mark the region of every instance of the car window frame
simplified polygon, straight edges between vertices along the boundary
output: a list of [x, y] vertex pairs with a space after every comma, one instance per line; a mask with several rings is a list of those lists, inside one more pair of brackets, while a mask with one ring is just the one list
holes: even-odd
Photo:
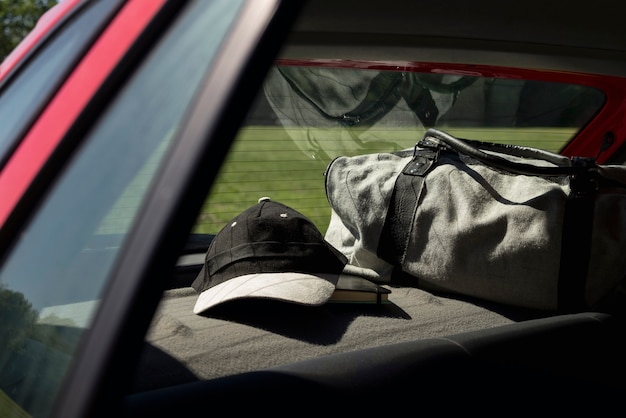
[[38, 95], [38, 99], [31, 104], [30, 111], [23, 119], [22, 123], [8, 139], [6, 146], [0, 147], [0, 170], [4, 167], [17, 147], [20, 141], [51, 99], [87, 52], [106, 26], [122, 7], [124, 0], [110, 0], [110, 5], [103, 5], [108, 8], [107, 13], [100, 15], [93, 14], [89, 16], [89, 10], [100, 5], [91, 0], [82, 0], [72, 8], [34, 45], [23, 56], [7, 73], [0, 81], [0, 100], [5, 100], [5, 92], [15, 87], [18, 88], [26, 73], [32, 69], [42, 55], [54, 52], [50, 48], [54, 47], [56, 42], [62, 39], [68, 28], [72, 29], [76, 24], [85, 24], [82, 20], [88, 17], [95, 21], [88, 22], [90, 30], [64, 58], [60, 66], [51, 68], [46, 78], [49, 82], [45, 90]]
[[[8, 217], [6, 222], [0, 221], [0, 266], [8, 265], [10, 249], [22, 239], [20, 231], [24, 231], [30, 219], [40, 209], [39, 204], [46, 196], [47, 191], [64, 169], [67, 162], [71, 161], [73, 152], [81, 143], [84, 131], [100, 116], [98, 109], [102, 109], [115, 93], [133, 68], [140, 63], [154, 41], [157, 28], [153, 26], [155, 13], [162, 18], [157, 20], [157, 26], [169, 21], [173, 14], [171, 10], [179, 7], [178, 2], [170, 1], [170, 8], [161, 7], [167, 0], [154, 0], [147, 4], [140, 0], [125, 0], [125, 5], [110, 23], [67, 80], [57, 92], [20, 145], [28, 145], [31, 150], [44, 147], [39, 160], [27, 151], [21, 152], [21, 159], [14, 156], [10, 161], [9, 167], [0, 172], [0, 195], [3, 201], [0, 206], [7, 203], [4, 197], [9, 196], [15, 199], [15, 207], [8, 201]], [[32, 174], [32, 178], [26, 175], [24, 192], [12, 190], [11, 177], [24, 176], [25, 172]], [[134, 62], [129, 63], [128, 55]]]
[[[132, 380], [135, 363], [139, 358], [145, 335], [166, 283], [154, 283], [154, 278], [159, 273], [174, 266], [212, 182], [269, 68], [301, 7], [302, 1], [286, 0], [248, 0], [208, 73], [183, 127], [173, 140], [169, 150], [144, 201], [136, 222], [129, 233], [114, 267], [90, 328], [84, 335], [60, 393], [53, 417], [109, 416], [116, 412], [125, 393], [119, 382]], [[160, 190], [172, 190], [166, 198]]]
[[[95, 119], [94, 113], [110, 99], [130, 68], [146, 54], [152, 41], [143, 21], [145, 16], [152, 17], [150, 10], [157, 10], [168, 0], [161, 0], [149, 3], [150, 7], [144, 6], [144, 17], [133, 11], [132, 5], [138, 0], [126, 0], [125, 6], [120, 11], [58, 90], [21, 141], [4, 168], [0, 172], [0, 257], [11, 246], [11, 241], [31, 215], [45, 191], [79, 144], [83, 133]], [[136, 45], [133, 56], [126, 54], [130, 44]], [[111, 34], [111, 27], [117, 27]]]

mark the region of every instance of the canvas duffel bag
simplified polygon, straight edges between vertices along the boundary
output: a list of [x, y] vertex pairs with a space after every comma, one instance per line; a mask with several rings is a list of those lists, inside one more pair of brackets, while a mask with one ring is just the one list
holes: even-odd
[[533, 148], [464, 140], [430, 128], [413, 150], [335, 158], [325, 172], [326, 192], [333, 213], [325, 238], [349, 257], [351, 263], [373, 269], [390, 280], [398, 270], [415, 280], [415, 285], [423, 288], [451, 292], [522, 307], [566, 311], [575, 311], [593, 308], [620, 285], [626, 272], [626, 167], [596, 164], [593, 159], [567, 157]]

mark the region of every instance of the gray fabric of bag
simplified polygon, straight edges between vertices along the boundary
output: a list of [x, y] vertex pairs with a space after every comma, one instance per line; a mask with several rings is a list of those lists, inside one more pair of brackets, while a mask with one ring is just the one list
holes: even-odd
[[[491, 166], [474, 158], [438, 145], [433, 148], [416, 145], [415, 150], [337, 158], [329, 165], [326, 174], [326, 191], [333, 215], [325, 238], [347, 256], [352, 264], [373, 269], [390, 282], [394, 268], [415, 279], [415, 285], [426, 289], [453, 292], [516, 306], [552, 310], [568, 308], [562, 302], [562, 287], [572, 286], [580, 291], [580, 305], [568, 309], [574, 310], [595, 306], [622, 282], [626, 269], [626, 167], [591, 165], [592, 188], [588, 214], [568, 209], [573, 216], [565, 227], [566, 208], [580, 203], [580, 191], [572, 192], [572, 184], [581, 176], [520, 174]], [[532, 148], [491, 145], [474, 141], [471, 146], [479, 144], [485, 149], [481, 153], [502, 161], [511, 161], [527, 167], [542, 167], [549, 173], [570, 170], [572, 159]], [[421, 144], [437, 144], [446, 134], [430, 129]], [[591, 240], [585, 245], [585, 224]], [[421, 175], [413, 176], [407, 173], [417, 168]], [[390, 225], [397, 230], [389, 234], [386, 230]], [[422, 157], [434, 153], [434, 159]], [[562, 259], [562, 251], [568, 251]]]

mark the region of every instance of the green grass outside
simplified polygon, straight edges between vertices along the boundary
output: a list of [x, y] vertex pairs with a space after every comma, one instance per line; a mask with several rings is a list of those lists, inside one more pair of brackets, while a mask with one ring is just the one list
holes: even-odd
[[257, 203], [260, 197], [269, 197], [275, 201], [281, 202], [301, 212], [311, 219], [318, 226], [328, 222], [330, 211], [324, 192], [324, 172], [327, 162], [313, 160], [300, 151], [282, 128], [244, 128], [233, 145], [200, 215], [194, 233], [216, 233], [230, 220], [245, 209]]

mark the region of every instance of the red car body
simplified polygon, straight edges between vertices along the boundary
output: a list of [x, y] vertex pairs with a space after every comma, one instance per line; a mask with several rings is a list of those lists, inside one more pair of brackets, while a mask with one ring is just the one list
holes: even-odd
[[[21, 142], [0, 174], [0, 224], [4, 222], [76, 118], [127, 50], [129, 46], [143, 30], [163, 4], [162, 0], [148, 2], [129, 2], [123, 9], [76, 68], [25, 138]], [[25, 57], [65, 15], [81, 2], [77, 1], [67, 1], [54, 6], [42, 19], [35, 29], [4, 62], [0, 79], [17, 66]]]

